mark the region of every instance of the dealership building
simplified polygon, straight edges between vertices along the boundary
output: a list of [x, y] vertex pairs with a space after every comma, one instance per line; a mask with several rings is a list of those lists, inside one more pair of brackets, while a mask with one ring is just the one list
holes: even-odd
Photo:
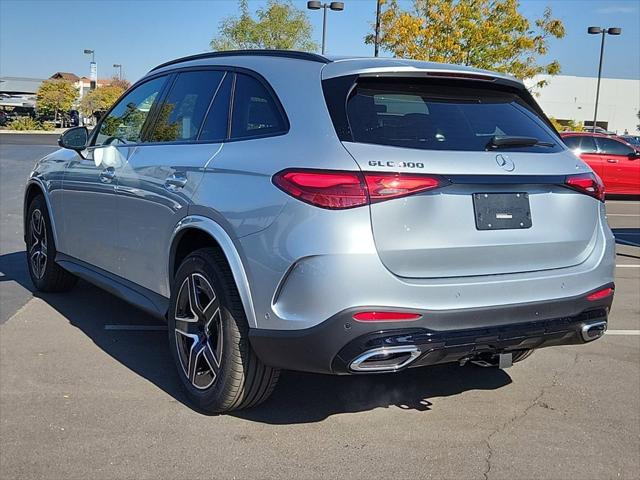
[[[567, 123], [571, 121], [581, 122], [586, 126], [591, 126], [593, 121], [597, 81], [597, 77], [557, 76], [541, 75], [525, 82], [535, 95], [538, 102], [546, 114], [562, 123]], [[629, 79], [601, 78], [597, 126], [622, 135], [626, 131], [630, 134], [638, 134], [637, 130], [640, 120], [637, 115], [640, 110], [640, 80]], [[541, 88], [532, 88], [541, 80], [547, 80], [547, 85]]]

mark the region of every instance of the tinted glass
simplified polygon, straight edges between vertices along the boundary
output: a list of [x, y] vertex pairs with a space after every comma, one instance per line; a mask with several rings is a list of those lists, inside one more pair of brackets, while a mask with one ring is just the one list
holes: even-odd
[[594, 138], [590, 136], [579, 136], [564, 137], [563, 140], [569, 149], [576, 151], [577, 154], [584, 153], [597, 153], [597, 147]]
[[208, 141], [223, 141], [227, 136], [229, 105], [233, 75], [232, 73], [227, 73], [215, 96], [208, 113], [200, 135], [199, 140]]
[[544, 122], [524, 101], [514, 94], [481, 88], [469, 87], [445, 87], [422, 82], [412, 82], [405, 79], [398, 81], [367, 80], [359, 84], [347, 102], [347, 114], [354, 142], [359, 142], [420, 149], [443, 150], [485, 151], [492, 136], [501, 135], [534, 137], [543, 142], [553, 143], [552, 147], [535, 146], [501, 148], [506, 151], [527, 151], [543, 153], [556, 152], [562, 149], [558, 140]]
[[286, 124], [279, 110], [276, 102], [265, 86], [255, 78], [237, 73], [232, 117], [231, 138], [244, 138], [254, 136], [270, 135], [282, 133], [286, 130]]
[[195, 140], [197, 136], [214, 93], [217, 89], [224, 74], [222, 71], [206, 70], [180, 73], [173, 84], [166, 98], [160, 107], [152, 132], [149, 136], [148, 141], [153, 142], [183, 141]]
[[621, 142], [608, 138], [598, 138], [597, 141], [599, 146], [602, 153], [613, 155], [627, 155], [633, 152], [632, 148], [626, 145]]
[[144, 123], [165, 82], [166, 77], [160, 77], [149, 81], [137, 87], [124, 97], [100, 124], [100, 129], [96, 138], [96, 145], [127, 143], [135, 143], [139, 141]]
[[563, 137], [563, 141], [568, 148], [572, 150], [576, 150], [579, 149], [580, 143], [580, 137], [574, 136], [572, 137]]

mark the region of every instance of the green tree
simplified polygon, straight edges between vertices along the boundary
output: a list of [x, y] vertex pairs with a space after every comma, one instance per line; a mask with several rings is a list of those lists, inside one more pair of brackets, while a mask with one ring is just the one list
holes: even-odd
[[211, 49], [218, 51], [225, 50], [258, 48], [312, 51], [317, 49], [317, 45], [311, 40], [312, 28], [305, 12], [296, 8], [288, 1], [268, 0], [266, 7], [257, 10], [255, 19], [250, 13], [247, 0], [239, 0], [240, 15], [228, 17], [221, 22], [219, 28], [219, 33], [210, 43]]
[[102, 112], [108, 110], [118, 99], [124, 91], [123, 87], [116, 85], [107, 85], [95, 89], [84, 95], [80, 102], [80, 111], [86, 116], [91, 116], [96, 112]]
[[56, 80], [50, 79], [43, 82], [37, 92], [36, 97], [36, 107], [38, 112], [45, 113], [53, 112], [55, 120], [57, 121], [59, 112], [70, 110], [77, 97], [78, 92], [72, 83], [64, 80]]
[[[549, 7], [545, 8], [543, 15], [532, 23], [518, 11], [520, 5], [518, 0], [414, 0], [412, 10], [406, 11], [401, 9], [397, 0], [382, 0], [384, 4], [381, 18], [380, 47], [398, 57], [466, 65], [506, 73], [524, 80], [540, 74], [554, 75], [560, 73], [560, 63], [555, 60], [548, 63], [540, 63], [540, 57], [547, 54], [550, 38], [564, 38], [565, 28], [561, 21], [552, 17], [552, 12]], [[374, 44], [375, 36], [371, 34], [365, 38], [366, 43]], [[537, 86], [543, 86], [546, 82], [539, 82]]]

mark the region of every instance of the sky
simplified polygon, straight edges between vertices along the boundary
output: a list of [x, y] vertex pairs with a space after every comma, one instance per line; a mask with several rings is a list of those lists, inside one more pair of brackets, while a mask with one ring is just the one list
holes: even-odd
[[[94, 49], [100, 79], [115, 75], [113, 64], [123, 64], [123, 77], [135, 81], [156, 65], [177, 57], [207, 51], [209, 43], [224, 18], [238, 13], [237, 0], [0, 0], [0, 76], [46, 78], [60, 70], [88, 76], [90, 58], [82, 53], [84, 49]], [[597, 76], [600, 36], [585, 33], [588, 26], [619, 27], [623, 29], [621, 36], [607, 36], [602, 77], [640, 79], [640, 2], [636, 0], [521, 0], [521, 12], [531, 20], [540, 17], [546, 6], [550, 6], [555, 16], [564, 21], [567, 33], [564, 39], [551, 41], [549, 59], [559, 59], [564, 75]], [[373, 47], [364, 43], [364, 36], [371, 31], [371, 24], [375, 19], [375, 0], [345, 0], [345, 11], [328, 13], [327, 53], [338, 55], [373, 55]], [[315, 41], [320, 44], [322, 29], [322, 11], [308, 11], [314, 30]], [[265, 4], [265, 0], [250, 0], [250, 8], [254, 10]], [[306, 9], [306, 1], [293, 0], [295, 7]], [[405, 9], [411, 6], [411, 0], [400, 0]]]

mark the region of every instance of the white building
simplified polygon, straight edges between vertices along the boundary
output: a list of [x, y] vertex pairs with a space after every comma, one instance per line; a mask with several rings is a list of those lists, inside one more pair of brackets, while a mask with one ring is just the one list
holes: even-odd
[[[585, 126], [591, 126], [593, 121], [597, 81], [597, 77], [555, 76], [541, 75], [525, 82], [529, 88], [541, 80], [545, 80], [549, 83], [541, 88], [532, 88], [537, 101], [548, 116], [553, 117], [561, 123], [571, 121], [583, 122]], [[637, 134], [637, 127], [640, 121], [637, 115], [640, 110], [640, 80], [601, 78], [600, 95], [598, 106], [597, 125], [607, 130], [622, 134], [626, 131], [631, 134]]]

